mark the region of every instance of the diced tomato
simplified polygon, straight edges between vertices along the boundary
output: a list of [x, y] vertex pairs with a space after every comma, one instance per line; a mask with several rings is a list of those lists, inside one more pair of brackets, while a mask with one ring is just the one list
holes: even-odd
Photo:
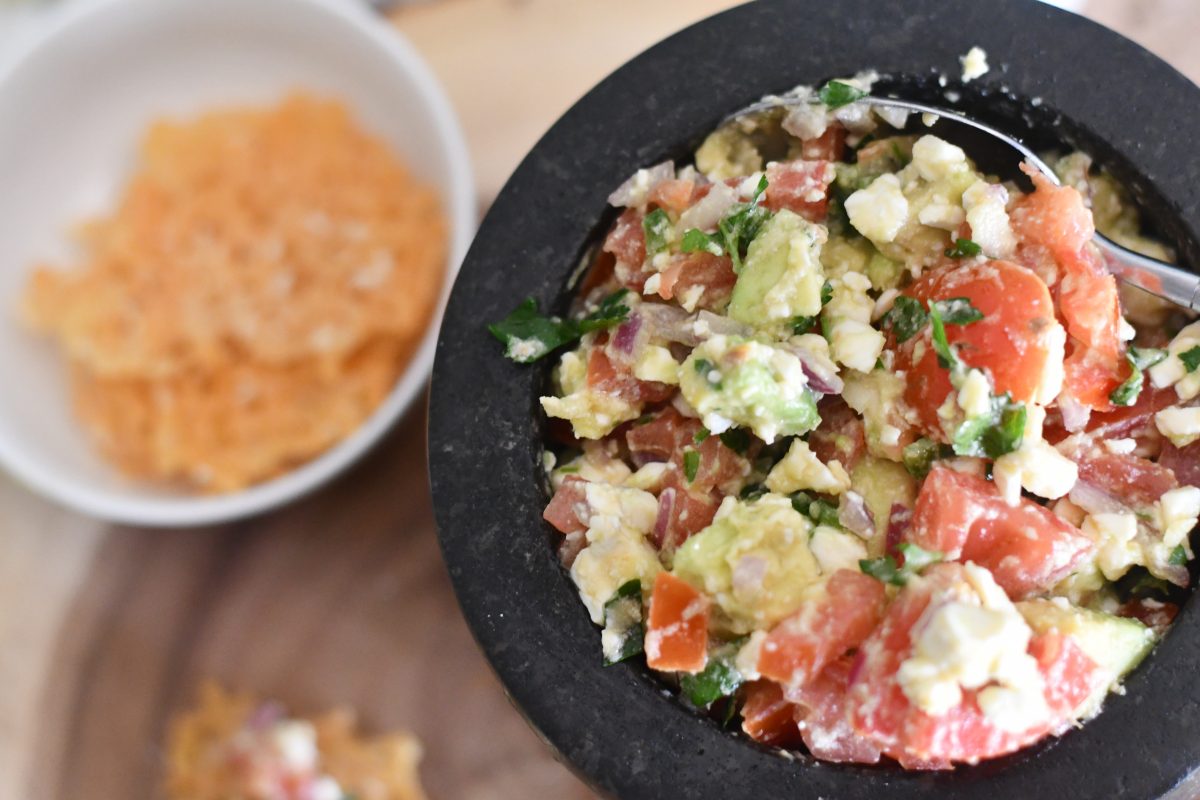
[[833, 163], [821, 160], [798, 160], [786, 162], [775, 162], [768, 165], [766, 171], [768, 183], [765, 195], [765, 205], [775, 211], [787, 209], [812, 222], [823, 222], [828, 211], [828, 188], [836, 175]]
[[741, 713], [743, 719], [742, 730], [753, 739], [767, 745], [781, 747], [797, 747], [803, 742], [795, 719], [796, 707], [784, 698], [782, 689], [775, 683], [765, 680], [759, 680], [747, 684], [744, 689], [745, 698]]
[[648, 667], [657, 670], [695, 673], [704, 670], [707, 659], [709, 599], [685, 581], [667, 572], [661, 572], [656, 577], [650, 601], [645, 646]]
[[1090, 242], [1095, 233], [1091, 212], [1087, 208], [1081, 194], [1073, 187], [1057, 186], [1037, 170], [1027, 171], [1035, 186], [1035, 192], [1023, 196], [1016, 202], [1010, 216], [1014, 232], [1024, 243], [1046, 247], [1059, 263], [1070, 262]]
[[913, 509], [899, 503], [893, 503], [890, 509], [888, 525], [886, 532], [886, 552], [900, 559], [904, 558], [898, 550], [898, 545], [908, 538], [908, 533], [912, 525], [913, 515]]
[[881, 754], [880, 750], [855, 731], [850, 724], [847, 713], [846, 693], [854, 660], [852, 656], [845, 656], [832, 662], [814, 679], [796, 691], [792, 697], [796, 702], [796, 720], [805, 745], [813, 756], [822, 760], [840, 763], [878, 763]]
[[1083, 406], [1098, 412], [1107, 412], [1114, 408], [1110, 398], [1111, 394], [1130, 374], [1131, 368], [1126, 360], [1112, 361], [1100, 355], [1097, 351], [1081, 346], [1076, 346], [1064, 362], [1064, 393], [1068, 394]]
[[543, 518], [564, 534], [579, 533], [587, 530], [587, 526], [580, 517], [587, 514], [586, 481], [576, 476], [568, 476], [558, 488], [543, 514]]
[[878, 580], [859, 572], [843, 569], [837, 571], [825, 583], [812, 586], [798, 611], [778, 624], [768, 635], [761, 647], [757, 668], [763, 676], [777, 681], [789, 689], [802, 686], [823, 670], [828, 663], [856, 647], [869, 635], [881, 618], [886, 601], [886, 589]]
[[1079, 271], [1068, 271], [1063, 277], [1059, 287], [1058, 297], [1059, 307], [1070, 335], [1081, 342], [1104, 362], [1112, 365], [1119, 361], [1121, 346], [1119, 337], [1120, 307], [1115, 278], [1107, 272], [1089, 247], [1078, 263], [1085, 267]]
[[652, 462], [664, 462], [670, 460], [675, 453], [694, 441], [694, 436], [702, 426], [699, 420], [683, 416], [673, 406], [668, 406], [655, 414], [648, 422], [636, 424], [629, 428], [626, 434], [626, 440], [633, 462], [639, 466]]
[[672, 551], [692, 536], [710, 525], [721, 501], [711, 494], [689, 489], [677, 466], [672, 465], [664, 480], [665, 486], [659, 494], [659, 508], [653, 538], [660, 549]]
[[1140, 598], [1128, 601], [1118, 608], [1117, 613], [1120, 616], [1136, 619], [1162, 635], [1174, 620], [1179, 611], [1179, 606], [1169, 602], [1161, 602], [1149, 599]]
[[1073, 458], [1078, 465], [1080, 481], [1096, 487], [1134, 509], [1146, 509], [1158, 501], [1164, 493], [1178, 486], [1177, 476], [1170, 468], [1132, 454], [1112, 453], [1098, 446], [1085, 452], [1073, 454]]
[[829, 395], [822, 399], [818, 407], [821, 419], [819, 427], [809, 435], [808, 442], [811, 449], [821, 462], [827, 463], [833, 460], [839, 461], [847, 471], [851, 471], [866, 451], [865, 430], [862, 418], [848, 406], [839, 395]]
[[698, 285], [704, 288], [695, 305], [700, 308], [713, 309], [720, 308], [730, 299], [736, 278], [730, 257], [714, 255], [705, 251], [673, 255], [670, 263], [661, 273], [658, 294], [668, 300], [678, 297], [686, 297], [689, 291]]
[[612, 254], [616, 260], [614, 271], [619, 281], [625, 286], [641, 294], [645, 283], [652, 273], [645, 268], [646, 254], [643, 221], [644, 215], [636, 209], [628, 208], [618, 217], [603, 243], [602, 250]]
[[1012, 732], [997, 728], [978, 707], [974, 691], [964, 690], [963, 703], [943, 715], [931, 716], [912, 705], [901, 688], [897, 675], [900, 665], [912, 654], [912, 629], [931, 602], [935, 602], [965, 580], [964, 568], [956, 564], [939, 564], [927, 569], [919, 580], [911, 582], [896, 598], [880, 626], [860, 650], [848, 691], [849, 717], [854, 728], [879, 748], [904, 762], [947, 761], [972, 763], [1010, 753], [1066, 726], [1081, 702], [1105, 679], [1098, 668], [1071, 640], [1056, 633], [1033, 637], [1028, 652], [1036, 658], [1045, 684], [1045, 695], [1050, 715], [1024, 731]]
[[587, 381], [590, 388], [620, 397], [632, 403], [652, 403], [665, 401], [675, 393], [675, 388], [667, 384], [636, 379], [628, 367], [618, 367], [607, 354], [602, 346], [595, 346], [589, 353]]
[[687, 209], [692, 203], [696, 185], [692, 180], [670, 179], [660, 182], [650, 191], [649, 202], [659, 207], [673, 212], [677, 214]]
[[806, 139], [801, 142], [801, 158], [807, 160], [822, 160], [832, 162], [839, 162], [844, 160], [847, 131], [840, 123], [834, 123], [829, 125], [821, 136], [811, 139]]
[[1158, 466], [1171, 471], [1178, 483], [1187, 486], [1200, 487], [1200, 440], [1179, 448], [1170, 442], [1165, 441], [1159, 457]]
[[[1178, 397], [1174, 387], [1157, 388], [1147, 380], [1134, 405], [1126, 407], [1116, 406], [1110, 411], [1092, 413], [1086, 426], [1086, 432], [1096, 441], [1125, 438], [1133, 438], [1139, 442], [1156, 441], [1162, 438], [1154, 425], [1153, 418], [1157, 412], [1178, 402]], [[1048, 414], [1043, 430], [1043, 436], [1050, 443], [1057, 444], [1070, 434], [1063, 426], [1060, 417], [1056, 414]]]
[[[958, 355], [966, 365], [987, 370], [992, 376], [996, 393], [1010, 392], [1017, 402], [1030, 401], [1039, 388], [1050, 349], [1041, 333], [1055, 320], [1050, 294], [1044, 282], [1028, 269], [1003, 261], [989, 261], [967, 266], [946, 268], [926, 273], [905, 292], [924, 301], [965, 297], [984, 315], [983, 319], [967, 325], [946, 324], [947, 341], [957, 346]], [[897, 351], [896, 368], [907, 373], [905, 398], [917, 413], [926, 432], [941, 439], [945, 437], [937, 411], [952, 390], [948, 370], [939, 365], [929, 334], [925, 332], [900, 345]]]
[[1075, 569], [1094, 548], [1093, 542], [1080, 531], [1041, 506], [1023, 497], [1015, 508], [1008, 506], [992, 482], [936, 465], [923, 484], [918, 496], [909, 540], [922, 548], [942, 552], [948, 560], [972, 561], [991, 570], [997, 583], [1013, 598], [1025, 597], [1049, 588]]

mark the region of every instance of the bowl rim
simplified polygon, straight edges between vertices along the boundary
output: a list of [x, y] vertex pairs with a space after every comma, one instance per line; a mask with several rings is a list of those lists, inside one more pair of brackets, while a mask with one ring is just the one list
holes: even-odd
[[[399, 29], [361, 4], [326, 0], [289, 0], [292, 4], [325, 14], [340, 25], [339, 35], [353, 37], [389, 58], [396, 71], [410, 79], [450, 164], [450, 178], [440, 187], [449, 225], [447, 255], [443, 282], [434, 311], [418, 344], [386, 398], [354, 432], [314, 458], [266, 482], [223, 495], [133, 498], [58, 474], [35, 454], [0, 436], [0, 463], [18, 482], [49, 499], [74, 510], [108, 522], [155, 527], [187, 527], [219, 523], [255, 515], [290, 502], [329, 481], [372, 448], [420, 395], [432, 370], [438, 329], [453, 283], [475, 230], [477, 219], [473, 170], [462, 126], [446, 92], [428, 64]], [[129, 12], [148, 0], [78, 0], [56, 10], [0, 65], [0, 93], [5, 90], [27, 60], [65, 35], [104, 14]]]
[[[604, 198], [635, 169], [688, 151], [724, 114], [766, 94], [874, 67], [886, 74], [917, 74], [937, 88], [935, 67], [959, 75], [958, 57], [978, 43], [990, 54], [993, 72], [968, 87], [950, 83], [981, 106], [1020, 97], [1023, 111], [1036, 96], [1044, 124], [1059, 124], [1110, 144], [1161, 201], [1157, 208], [1177, 223], [1170, 236], [1194, 265], [1200, 212], [1195, 170], [1181, 136], [1145, 143], [1144, 131], [1186, 129], [1200, 118], [1194, 103], [1154, 102], [1156, 97], [1196, 99], [1200, 91], [1174, 69], [1129, 40], [1079, 16], [1030, 0], [983, 4], [965, 0], [911, 0], [886, 6], [867, 0], [759, 0], [708, 18], [651, 47], [604, 80], [565, 113], [520, 164], [485, 217], [452, 294], [439, 341], [430, 399], [430, 479], [444, 560], [468, 625], [518, 709], [584, 780], [603, 793], [626, 798], [764, 796], [875, 797], [882, 788], [901, 799], [943, 790], [957, 797], [1096, 797], [1104, 790], [1125, 797], [1160, 797], [1200, 766], [1200, 741], [1189, 735], [1184, 710], [1200, 703], [1200, 688], [1191, 677], [1200, 658], [1200, 604], [1188, 602], [1158, 651], [1128, 679], [1126, 696], [1110, 696], [1104, 712], [1082, 729], [1002, 759], [937, 775], [816, 762], [803, 755], [786, 758], [727, 733], [670, 698], [634, 664], [601, 667], [598, 634], [553, 549], [554, 534], [540, 516], [549, 496], [541, 461], [545, 427], [537, 400], [550, 366], [525, 367], [509, 363], [482, 325], [502, 317], [527, 296], [556, 311], [565, 308], [568, 277], [611, 215]], [[840, 33], [823, 44], [799, 35], [799, 27]], [[1100, 74], [1125, 105], [1119, 108], [1094, 83]]]

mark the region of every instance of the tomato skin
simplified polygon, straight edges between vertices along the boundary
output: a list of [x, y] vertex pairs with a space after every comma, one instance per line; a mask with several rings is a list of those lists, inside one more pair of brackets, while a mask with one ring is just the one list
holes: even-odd
[[745, 699], [741, 710], [743, 731], [754, 740], [766, 745], [787, 748], [800, 746], [803, 742], [796, 720], [796, 707], [785, 699], [781, 687], [770, 680], [758, 680], [747, 684], [744, 688]]
[[840, 123], [833, 123], [828, 126], [821, 136], [815, 138], [801, 140], [801, 158], [807, 160], [821, 160], [833, 162], [844, 161], [847, 133], [847, 129]]
[[[986, 261], [964, 266], [952, 266], [927, 272], [903, 293], [924, 302], [965, 297], [985, 316], [979, 321], [965, 325], [946, 324], [947, 342], [957, 346], [958, 355], [967, 366], [986, 370], [992, 377], [996, 394], [1010, 393], [1017, 402], [1028, 402], [1038, 393], [1050, 350], [1043, 332], [1056, 321], [1049, 289], [1036, 274], [1024, 267], [1004, 261]], [[925, 433], [946, 440], [937, 411], [952, 390], [948, 369], [939, 366], [928, 329], [896, 347], [896, 369], [906, 372], [905, 400], [916, 411]]]
[[965, 689], [962, 704], [944, 714], [932, 717], [910, 703], [897, 679], [897, 671], [913, 650], [913, 628], [927, 608], [965, 579], [965, 567], [945, 562], [928, 568], [919, 580], [910, 583], [893, 602], [878, 629], [862, 647], [852, 673], [847, 695], [850, 722], [858, 733], [892, 757], [907, 765], [938, 769], [952, 762], [972, 763], [1010, 753], [1064, 728], [1085, 698], [1105, 681], [1102, 672], [1073, 641], [1056, 632], [1032, 638], [1028, 651], [1036, 660], [1044, 681], [1048, 716], [1025, 731], [1007, 731], [996, 728], [978, 706], [975, 691]]
[[1194, 442], [1179, 449], [1169, 441], [1165, 441], [1158, 462], [1158, 466], [1170, 470], [1180, 484], [1188, 486], [1200, 487], [1200, 441]]
[[1078, 465], [1080, 481], [1100, 489], [1135, 510], [1146, 511], [1167, 492], [1179, 486], [1176, 474], [1168, 467], [1131, 454], [1112, 453], [1099, 447], [1095, 447], [1083, 453], [1076, 453], [1072, 457]]
[[696, 186], [693, 180], [668, 179], [660, 182], [650, 191], [649, 202], [659, 207], [677, 214], [685, 210], [692, 204]]
[[721, 307], [730, 299], [736, 279], [730, 256], [716, 256], [704, 251], [672, 256], [669, 266], [660, 273], [659, 296], [668, 300], [678, 297], [685, 297], [689, 290], [696, 286], [702, 286], [703, 290], [696, 302], [696, 307], [713, 310]]
[[880, 750], [852, 728], [848, 719], [846, 695], [854, 662], [852, 656], [844, 656], [829, 664], [811, 681], [795, 692], [795, 718], [805, 745], [815, 758], [836, 763], [877, 763], [881, 756]]
[[619, 282], [624, 286], [641, 294], [646, 281], [653, 273], [645, 268], [646, 252], [643, 224], [644, 214], [635, 208], [628, 208], [620, 214], [607, 235], [601, 249], [615, 257], [614, 272]]
[[558, 488], [543, 513], [543, 518], [557, 529], [564, 534], [581, 533], [587, 530], [587, 525], [582, 522], [579, 516], [579, 510], [587, 505], [586, 492], [587, 480], [574, 476], [568, 476]]
[[661, 671], [674, 671], [696, 673], [703, 670], [707, 661], [708, 624], [710, 607], [708, 598], [685, 581], [667, 572], [661, 572], [656, 577], [650, 601], [645, 643], [647, 663], [650, 668]]
[[931, 470], [918, 495], [912, 526], [907, 535], [908, 541], [926, 549], [942, 552], [948, 560], [973, 562], [991, 570], [996, 581], [1014, 599], [1030, 596], [1051, 587], [1077, 567], [1096, 546], [1089, 538], [1042, 506], [1022, 497], [1016, 508], [1007, 505], [992, 482], [938, 465]]
[[877, 580], [859, 572], [844, 569], [836, 571], [823, 585], [814, 586], [811, 596], [795, 614], [779, 623], [764, 640], [757, 666], [760, 674], [778, 682], [789, 690], [803, 686], [818, 675], [827, 665], [864, 641], [882, 617], [887, 598], [884, 586]]
[[828, 188], [835, 176], [834, 164], [826, 160], [797, 160], [786, 162], [775, 162], [768, 165], [766, 171], [768, 185], [765, 194], [765, 204], [773, 211], [787, 209], [812, 222], [823, 222], [827, 215], [828, 205]]

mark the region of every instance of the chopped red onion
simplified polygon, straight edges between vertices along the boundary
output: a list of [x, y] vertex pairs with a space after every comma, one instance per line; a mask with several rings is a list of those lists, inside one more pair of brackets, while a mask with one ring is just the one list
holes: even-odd
[[625, 322], [621, 323], [614, 334], [612, 342], [614, 350], [626, 356], [633, 356], [638, 338], [638, 333], [643, 329], [642, 318], [638, 312], [632, 312]]
[[644, 204], [650, 192], [660, 183], [674, 178], [675, 172], [673, 161], [668, 160], [654, 166], [638, 170], [608, 196], [608, 203], [615, 207], [636, 207]]
[[1084, 406], [1064, 392], [1057, 398], [1064, 428], [1071, 433], [1082, 431], [1086, 426], [1090, 418], [1090, 409]]
[[838, 519], [842, 526], [863, 539], [868, 540], [874, 535], [875, 529], [874, 519], [870, 511], [866, 506], [864, 498], [856, 492], [848, 491], [842, 497], [838, 511]]
[[837, 367], [833, 362], [822, 354], [794, 342], [787, 342], [780, 347], [796, 356], [801, 362], [810, 386], [813, 390], [822, 394], [840, 394], [844, 388], [844, 382], [837, 373]]
[[910, 529], [913, 515], [913, 510], [904, 505], [895, 502], [891, 507], [889, 514], [889, 518], [886, 536], [886, 552], [894, 554], [898, 545], [904, 541]]
[[706, 230], [715, 227], [726, 214], [731, 207], [738, 202], [738, 194], [733, 188], [722, 182], [716, 182], [704, 197], [682, 213], [679, 222], [679, 228], [683, 230], [694, 229]]
[[653, 539], [661, 545], [664, 541], [671, 518], [671, 513], [674, 505], [677, 490], [671, 486], [662, 490], [659, 497], [659, 506], [653, 533]]

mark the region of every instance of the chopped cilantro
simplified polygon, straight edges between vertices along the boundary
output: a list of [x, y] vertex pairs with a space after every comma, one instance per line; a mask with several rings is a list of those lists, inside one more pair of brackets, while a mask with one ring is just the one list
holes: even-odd
[[952, 444], [954, 453], [961, 456], [974, 456], [994, 459], [1018, 449], [1023, 439], [1027, 414], [1025, 404], [1013, 403], [1009, 394], [1005, 392], [1003, 396], [991, 396], [989, 413], [965, 420], [954, 433]]
[[621, 585], [606, 602], [604, 607], [605, 627], [618, 631], [622, 637], [621, 645], [616, 658], [612, 660], [605, 658], [605, 666], [609, 666], [626, 660], [643, 652], [644, 646], [644, 626], [642, 620], [642, 590], [640, 580], [635, 578]]
[[1169, 565], [1182, 566], [1186, 566], [1188, 559], [1186, 548], [1181, 544], [1175, 547], [1171, 552], [1168, 559]]
[[714, 366], [712, 362], [703, 358], [699, 358], [694, 361], [693, 365], [694, 369], [698, 374], [705, 375], [713, 370]]
[[953, 246], [943, 251], [948, 258], [960, 259], [977, 256], [981, 254], [981, 248], [979, 244], [969, 239], [957, 238]]
[[724, 255], [724, 249], [719, 241], [709, 234], [697, 229], [688, 229], [683, 235], [680, 248], [682, 252], [687, 253], [706, 251], [715, 256]]
[[1178, 357], [1189, 373], [1195, 371], [1200, 365], [1200, 345], [1180, 353]]
[[903, 558], [903, 565], [898, 564], [896, 558], [890, 555], [878, 558], [860, 560], [859, 567], [866, 574], [876, 578], [882, 582], [902, 587], [914, 576], [927, 566], [939, 562], [945, 557], [939, 551], [930, 551], [908, 542], [903, 542], [896, 546]]
[[929, 316], [920, 301], [912, 297], [902, 295], [895, 298], [892, 309], [887, 312], [884, 319], [884, 325], [891, 328], [896, 338], [897, 343], [903, 343], [921, 331], [929, 320]]
[[929, 315], [932, 331], [932, 342], [940, 366], [947, 369], [958, 368], [959, 364], [957, 356], [948, 343], [939, 304], [935, 302], [930, 304]]
[[643, 220], [643, 229], [645, 241], [645, 247], [647, 254], [651, 256], [667, 248], [671, 239], [673, 228], [669, 217], [663, 209], [657, 208], [647, 213]]
[[751, 442], [749, 434], [743, 430], [736, 428], [731, 428], [720, 434], [719, 437], [722, 443], [727, 447], [740, 455], [744, 455], [748, 449]]
[[942, 319], [946, 323], [960, 325], [967, 325], [984, 319], [983, 313], [973, 306], [969, 298], [960, 297], [939, 301], [935, 301]]
[[685, 477], [689, 483], [694, 482], [699, 470], [700, 462], [700, 452], [693, 450], [688, 450], [683, 455], [683, 465]]
[[693, 442], [696, 444], [701, 444], [711, 435], [710, 431], [705, 427], [701, 427], [693, 436]]
[[867, 92], [841, 81], [831, 80], [824, 85], [818, 92], [819, 99], [830, 109], [836, 109], [857, 101], [866, 96]]
[[626, 320], [630, 309], [620, 301], [628, 290], [622, 289], [606, 297], [594, 312], [579, 320], [544, 317], [539, 314], [536, 299], [529, 297], [504, 319], [488, 326], [489, 333], [506, 345], [506, 357], [521, 363], [530, 363], [539, 359], [561, 346], [575, 341], [587, 332], [609, 328]]
[[1165, 359], [1167, 354], [1165, 350], [1150, 348], [1140, 348], [1129, 346], [1126, 357], [1131, 367], [1131, 373], [1129, 377], [1110, 393], [1109, 399], [1114, 405], [1123, 406], [1130, 406], [1136, 403], [1144, 383], [1143, 371]]
[[768, 183], [765, 174], [760, 180], [750, 201], [735, 205], [718, 224], [718, 233], [725, 251], [731, 258], [735, 273], [740, 273], [742, 266], [742, 259], [750, 244], [771, 214], [769, 210], [759, 204], [759, 200], [766, 190]]
[[720, 653], [711, 653], [705, 669], [697, 674], [684, 674], [680, 676], [680, 690], [696, 708], [707, 708], [720, 698], [732, 695], [742, 684], [744, 679], [733, 664], [733, 659], [736, 654], [736, 649], [731, 647]]
[[791, 503], [794, 509], [808, 518], [815, 524], [836, 527], [840, 527], [837, 508], [824, 500], [816, 498], [804, 491], [799, 491], [790, 495]]

